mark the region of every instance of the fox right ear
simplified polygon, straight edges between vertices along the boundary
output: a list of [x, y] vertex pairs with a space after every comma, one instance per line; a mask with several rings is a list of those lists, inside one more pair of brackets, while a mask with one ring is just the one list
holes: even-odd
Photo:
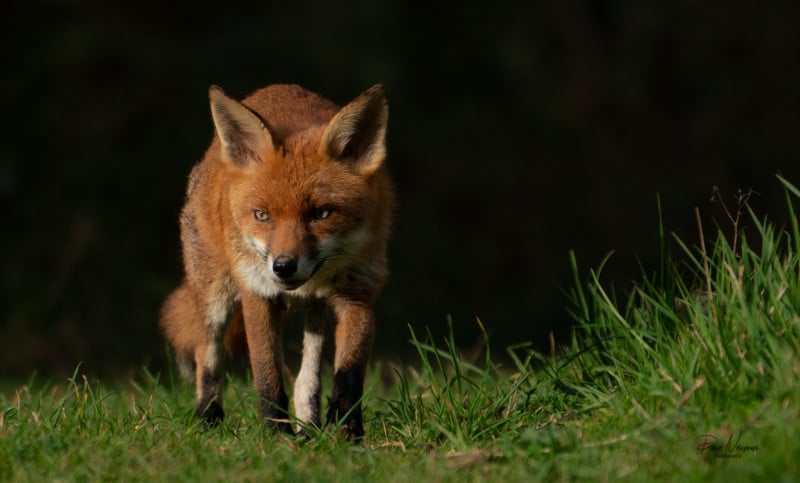
[[273, 144], [272, 137], [267, 127], [261, 119], [249, 109], [239, 102], [227, 96], [219, 86], [210, 86], [209, 91], [210, 105], [216, 131], [222, 146], [221, 153], [223, 160], [237, 167], [242, 168], [254, 163], [263, 161], [265, 155], [273, 150]]
[[345, 106], [335, 115], [326, 128], [322, 136], [322, 148], [332, 157], [349, 163], [357, 169], [362, 175], [369, 175], [375, 172], [382, 164], [386, 155], [385, 143], [388, 115], [388, 102], [383, 86], [379, 84], [372, 87]]

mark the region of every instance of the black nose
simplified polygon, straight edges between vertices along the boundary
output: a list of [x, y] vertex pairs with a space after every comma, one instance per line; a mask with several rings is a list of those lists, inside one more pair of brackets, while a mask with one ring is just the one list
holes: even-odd
[[273, 271], [280, 279], [286, 279], [294, 275], [297, 269], [297, 260], [293, 257], [282, 255], [276, 258], [273, 263]]

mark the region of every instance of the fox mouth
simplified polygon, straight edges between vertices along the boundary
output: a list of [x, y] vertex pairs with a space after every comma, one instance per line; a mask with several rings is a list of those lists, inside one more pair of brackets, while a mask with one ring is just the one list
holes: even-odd
[[282, 290], [288, 291], [292, 291], [298, 289], [314, 277], [315, 274], [317, 273], [324, 263], [324, 260], [319, 260], [314, 266], [310, 273], [305, 277], [301, 279], [287, 279], [275, 278], [274, 281]]
[[292, 291], [299, 288], [307, 282], [310, 278], [308, 279], [295, 281], [277, 280], [274, 282], [283, 290], [288, 291]]

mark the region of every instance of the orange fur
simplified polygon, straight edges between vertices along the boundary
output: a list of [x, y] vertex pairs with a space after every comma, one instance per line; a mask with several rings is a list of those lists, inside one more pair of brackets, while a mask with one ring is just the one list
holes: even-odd
[[[363, 374], [374, 336], [372, 306], [387, 277], [386, 245], [390, 227], [392, 191], [385, 165], [385, 137], [388, 107], [382, 86], [375, 86], [342, 108], [298, 86], [276, 85], [261, 89], [239, 103], [214, 86], [209, 91], [216, 134], [204, 158], [191, 171], [186, 200], [180, 219], [185, 276], [181, 285], [165, 300], [160, 323], [184, 372], [193, 372], [197, 385], [197, 416], [212, 422], [223, 418], [221, 390], [225, 354], [243, 348], [246, 339], [256, 390], [261, 399], [261, 412], [269, 425], [287, 430], [287, 400], [281, 375], [282, 364], [281, 333], [289, 305], [328, 305], [337, 320], [334, 392], [328, 410], [328, 421], [338, 421], [345, 436], [363, 436], [360, 407]], [[294, 402], [311, 424], [318, 424], [318, 384], [313, 373], [319, 354], [315, 337], [320, 323], [312, 320], [307, 326], [311, 371], [303, 376], [305, 400]]]

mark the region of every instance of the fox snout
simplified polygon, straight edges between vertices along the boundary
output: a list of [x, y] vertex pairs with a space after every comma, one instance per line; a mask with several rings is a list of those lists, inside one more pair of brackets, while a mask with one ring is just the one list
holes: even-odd
[[294, 257], [286, 255], [279, 255], [273, 262], [272, 267], [273, 273], [279, 277], [280, 279], [285, 281], [294, 276], [297, 271], [297, 259]]
[[287, 254], [279, 254], [266, 260], [274, 282], [284, 290], [293, 290], [298, 288], [303, 285], [312, 278], [320, 267], [320, 263], [312, 256], [303, 255], [299, 256]]

